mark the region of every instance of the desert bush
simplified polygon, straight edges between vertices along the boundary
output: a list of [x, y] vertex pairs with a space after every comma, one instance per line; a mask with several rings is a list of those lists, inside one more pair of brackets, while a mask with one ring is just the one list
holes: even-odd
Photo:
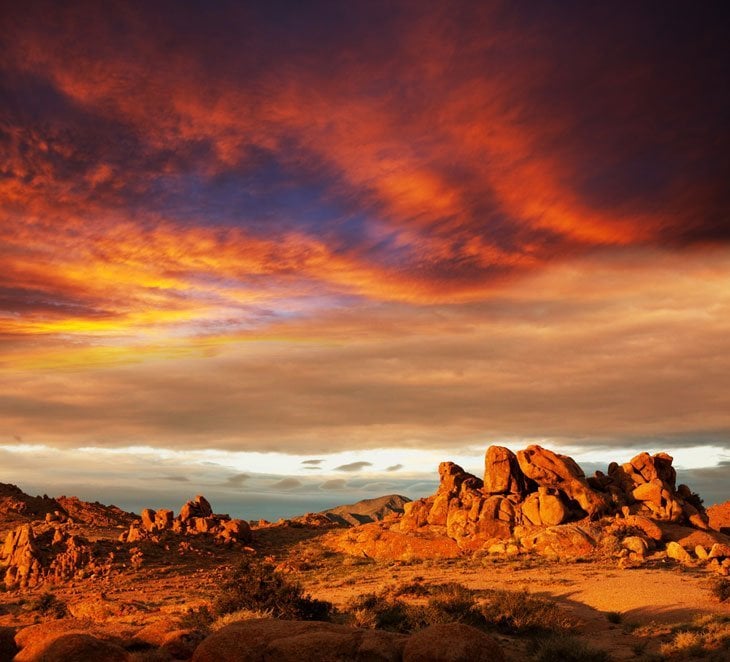
[[724, 577], [718, 577], [712, 584], [710, 589], [713, 596], [720, 602], [724, 602], [730, 599], [730, 580]]
[[[474, 592], [457, 583], [451, 583], [426, 587], [419, 584], [416, 590], [412, 584], [376, 593], [363, 594], [350, 601], [347, 606], [347, 611], [351, 616], [351, 623], [358, 627], [381, 629], [403, 633], [411, 633], [429, 625], [458, 622], [466, 623], [478, 627], [484, 627], [486, 623], [476, 604]], [[414, 605], [401, 600], [399, 595], [414, 594], [420, 595], [431, 593], [427, 605]]]
[[386, 591], [379, 594], [371, 593], [358, 596], [348, 602], [346, 610], [351, 616], [352, 624], [357, 627], [373, 629], [380, 629], [402, 633], [409, 633], [418, 628], [419, 623], [422, 627], [423, 615], [422, 617], [423, 608], [407, 604], [403, 601], [390, 595]]
[[622, 615], [620, 612], [612, 611], [611, 612], [607, 612], [606, 617], [609, 622], [613, 624], [618, 624], [622, 622]]
[[553, 635], [546, 638], [536, 639], [534, 645], [534, 661], [539, 662], [610, 662], [611, 658], [607, 652], [602, 650], [593, 648], [581, 640], [571, 636], [561, 635]]
[[563, 611], [556, 602], [534, 596], [526, 591], [517, 591], [499, 590], [493, 592], [480, 606], [480, 611], [487, 624], [507, 633], [546, 632], [563, 632], [571, 629], [576, 625]]
[[457, 583], [449, 583], [432, 587], [432, 593], [425, 611], [425, 620], [430, 624], [459, 622], [478, 627], [484, 627], [486, 623], [484, 616], [480, 613], [475, 600], [474, 592]]
[[314, 599], [305, 593], [300, 585], [291, 581], [274, 567], [273, 563], [247, 556], [233, 572], [229, 580], [224, 583], [212, 606], [212, 611], [215, 616], [221, 616], [244, 609], [270, 612], [273, 617], [278, 618], [306, 620], [328, 620], [332, 610], [331, 603]]
[[696, 618], [692, 623], [680, 625], [673, 628], [671, 640], [663, 644], [660, 649], [660, 653], [666, 657], [673, 659], [695, 659], [700, 657], [710, 660], [727, 660], [730, 656], [730, 616], [709, 615]]
[[65, 617], [67, 614], [67, 608], [65, 603], [52, 593], [45, 592], [29, 602], [26, 607], [28, 611], [32, 611], [37, 612], [45, 616], [52, 616], [58, 619]]

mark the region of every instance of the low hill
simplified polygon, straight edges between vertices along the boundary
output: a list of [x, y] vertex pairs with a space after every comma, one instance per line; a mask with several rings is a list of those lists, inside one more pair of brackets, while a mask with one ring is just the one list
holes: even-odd
[[412, 500], [400, 495], [387, 495], [381, 497], [363, 500], [353, 504], [343, 505], [320, 512], [332, 521], [341, 524], [352, 526], [380, 521], [391, 515], [403, 513], [405, 504]]

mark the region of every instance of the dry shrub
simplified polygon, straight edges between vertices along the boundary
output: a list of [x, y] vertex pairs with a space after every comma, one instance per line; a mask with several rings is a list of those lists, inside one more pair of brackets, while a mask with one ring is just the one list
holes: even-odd
[[730, 616], [709, 615], [696, 618], [692, 623], [678, 626], [673, 628], [671, 640], [661, 646], [660, 651], [665, 657], [673, 659], [692, 659], [703, 658], [709, 660], [725, 660], [730, 659]]
[[507, 633], [517, 633], [564, 632], [574, 628], [575, 624], [563, 611], [556, 602], [535, 596], [526, 591], [517, 591], [499, 590], [493, 592], [490, 597], [481, 603], [480, 610], [487, 624]]
[[720, 602], [724, 602], [730, 599], [730, 580], [724, 577], [719, 577], [713, 581], [710, 589], [713, 596]]

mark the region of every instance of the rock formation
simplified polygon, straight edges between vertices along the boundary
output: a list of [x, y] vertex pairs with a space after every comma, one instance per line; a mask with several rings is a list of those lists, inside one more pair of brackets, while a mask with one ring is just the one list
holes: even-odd
[[229, 544], [236, 542], [248, 543], [251, 539], [251, 529], [246, 521], [239, 519], [232, 519], [227, 515], [213, 514], [211, 505], [201, 494], [183, 505], [178, 516], [174, 517], [173, 511], [166, 509], [143, 509], [139, 518], [131, 523], [128, 531], [123, 532], [119, 538], [121, 542], [134, 543], [144, 540], [159, 542], [161, 535], [168, 533], [188, 535], [210, 534], [217, 540]]
[[[461, 552], [480, 552], [514, 554], [531, 551], [548, 556], [574, 558], [585, 557], [600, 550], [630, 562], [638, 562], [655, 552], [694, 563], [701, 559], [709, 561], [709, 550], [715, 544], [724, 544], [730, 540], [720, 534], [709, 531], [708, 518], [700, 498], [684, 485], [676, 486], [676, 475], [670, 455], [641, 453], [622, 466], [612, 462], [606, 473], [599, 471], [588, 478], [572, 458], [534, 445], [515, 453], [504, 447], [493, 446], [486, 450], [484, 480], [466, 472], [452, 461], [439, 464], [440, 485], [434, 495], [404, 504], [404, 512], [397, 521], [359, 527], [357, 536], [349, 535], [368, 555], [383, 556], [394, 550], [404, 557], [411, 553], [429, 558], [453, 556], [453, 552], [437, 542], [439, 537], [453, 541]], [[719, 547], [713, 567], [723, 574], [730, 569]], [[352, 546], [341, 536], [333, 546], [345, 552]], [[398, 540], [398, 535], [418, 539], [417, 546]], [[662, 547], [673, 538], [686, 554], [673, 545], [665, 552]], [[699, 546], [707, 550], [702, 558], [694, 549]]]
[[97, 552], [92, 544], [83, 537], [69, 533], [61, 528], [45, 527], [38, 535], [30, 524], [24, 524], [7, 534], [0, 556], [0, 560], [5, 567], [4, 583], [8, 588], [21, 587], [34, 587], [47, 581], [58, 582], [77, 577], [94, 574], [102, 575], [108, 572], [113, 557]]

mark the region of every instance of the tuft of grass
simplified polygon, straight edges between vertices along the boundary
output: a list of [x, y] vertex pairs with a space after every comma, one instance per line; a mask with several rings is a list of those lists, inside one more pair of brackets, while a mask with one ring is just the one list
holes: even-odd
[[730, 599], [730, 580], [724, 577], [719, 577], [714, 580], [710, 589], [712, 595], [720, 602], [724, 602]]
[[622, 615], [620, 612], [612, 611], [606, 613], [606, 617], [609, 622], [613, 624], [620, 624], [622, 621]]
[[232, 623], [256, 619], [262, 619], [273, 618], [273, 614], [271, 611], [244, 609], [243, 609], [229, 613], [219, 617], [212, 622], [210, 628], [212, 631], [216, 631]]
[[506, 633], [517, 634], [532, 632], [533, 633], [557, 633], [569, 631], [575, 627], [575, 623], [567, 616], [556, 602], [535, 596], [526, 591], [517, 591], [499, 590], [493, 592], [489, 598], [481, 603], [480, 610], [487, 624], [492, 626]]
[[68, 611], [65, 603], [52, 593], [45, 592], [29, 602], [26, 607], [27, 610], [37, 612], [45, 616], [51, 616], [58, 619], [63, 618], [67, 615]]
[[581, 640], [571, 636], [561, 635], [553, 635], [547, 638], [535, 640], [534, 661], [539, 662], [610, 662], [611, 658], [606, 651], [593, 648]]

